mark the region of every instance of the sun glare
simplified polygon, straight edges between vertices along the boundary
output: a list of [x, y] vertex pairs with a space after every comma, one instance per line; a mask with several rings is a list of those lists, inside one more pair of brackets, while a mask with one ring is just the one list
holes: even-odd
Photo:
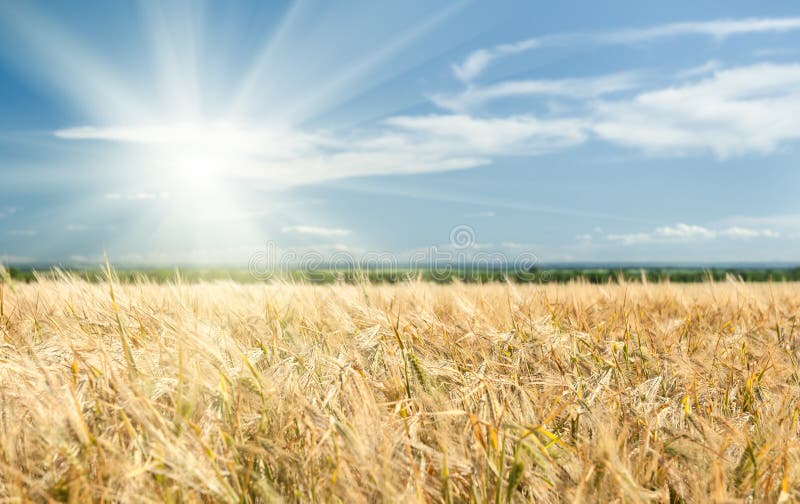
[[[227, 220], [238, 220], [236, 216], [243, 215], [244, 211], [240, 207], [241, 195], [237, 194], [231, 175], [239, 170], [246, 164], [251, 141], [245, 129], [227, 124], [208, 122], [168, 124], [138, 129], [136, 133], [129, 132], [131, 141], [144, 143], [143, 147], [171, 194], [175, 195], [173, 199], [173, 211], [175, 219], [194, 229], [197, 235], [207, 234], [209, 223], [217, 223]], [[247, 224], [239, 221], [238, 226]]]
[[216, 123], [181, 123], [142, 129], [140, 135], [142, 141], [152, 146], [157, 153], [161, 165], [172, 174], [172, 178], [185, 188], [200, 188], [214, 186], [224, 174], [234, 170], [247, 154], [248, 142], [244, 129]]

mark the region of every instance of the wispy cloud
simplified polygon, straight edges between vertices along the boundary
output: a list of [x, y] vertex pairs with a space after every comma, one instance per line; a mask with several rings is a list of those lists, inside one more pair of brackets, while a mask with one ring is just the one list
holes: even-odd
[[666, 38], [671, 38], [690, 35], [699, 35], [722, 39], [738, 35], [774, 32], [785, 32], [800, 29], [800, 17], [783, 17], [781, 18], [757, 18], [725, 19], [671, 23], [642, 28], [637, 28], [595, 33], [576, 32], [551, 35], [523, 40], [515, 43], [498, 45], [490, 48], [481, 48], [469, 54], [462, 63], [452, 65], [453, 72], [459, 80], [466, 82], [474, 81], [495, 60], [544, 47], [572, 45], [628, 45]]
[[386, 122], [415, 136], [415, 144], [446, 151], [452, 156], [458, 152], [471, 154], [475, 156], [528, 154], [539, 153], [582, 143], [586, 139], [585, 128], [582, 120], [569, 118], [561, 119], [544, 119], [524, 115], [499, 118], [481, 118], [460, 114], [393, 117]]
[[282, 228], [282, 233], [291, 233], [305, 235], [310, 235], [324, 237], [340, 237], [352, 235], [352, 231], [348, 229], [324, 227], [308, 225], [296, 225], [294, 226], [287, 226]]
[[732, 229], [747, 229], [749, 228], [774, 230], [774, 232], [785, 238], [794, 239], [800, 238], [800, 214], [780, 214], [778, 215], [754, 216], [738, 216], [723, 220], [721, 224], [727, 226]]
[[687, 35], [705, 35], [720, 39], [738, 35], [773, 32], [784, 32], [800, 29], [800, 17], [780, 17], [776, 18], [757, 18], [723, 19], [708, 21], [695, 21], [664, 24], [640, 29], [631, 29], [608, 33], [599, 36], [599, 40], [609, 43], [627, 43], [647, 41], [662, 38], [675, 37]]
[[516, 54], [531, 50], [542, 45], [542, 42], [536, 39], [528, 39], [515, 43], [498, 45], [491, 48], [480, 49], [473, 52], [460, 64], [452, 64], [453, 71], [458, 78], [463, 81], [471, 81], [476, 77], [494, 60], [502, 57]]
[[431, 97], [432, 101], [442, 108], [455, 111], [464, 111], [492, 100], [529, 96], [552, 96], [573, 99], [588, 99], [632, 89], [640, 86], [642, 79], [641, 72], [622, 72], [595, 77], [545, 80], [534, 79], [505, 81], [486, 86], [471, 86], [464, 90], [453, 94], [437, 94]]
[[772, 229], [759, 229], [736, 226], [720, 229], [712, 229], [702, 226], [679, 223], [674, 225], [659, 227], [652, 231], [622, 234], [607, 234], [608, 241], [619, 242], [624, 245], [650, 244], [659, 243], [687, 243], [711, 240], [719, 238], [740, 239], [765, 238], [776, 238], [781, 235]]
[[4, 219], [9, 217], [13, 215], [18, 211], [15, 207], [6, 207], [4, 208], [0, 208], [0, 219]]
[[83, 126], [60, 129], [53, 133], [58, 138], [71, 140], [102, 141], [136, 144], [156, 147], [179, 148], [189, 150], [196, 149], [222, 156], [232, 154], [287, 156], [295, 155], [308, 149], [329, 144], [325, 137], [282, 126], [273, 125], [256, 127], [235, 126], [225, 122], [209, 123], [185, 122], [168, 123], [96, 126]]
[[688, 68], [678, 72], [677, 76], [681, 78], [685, 78], [702, 76], [714, 73], [716, 71], [722, 68], [722, 63], [716, 60], [710, 60], [703, 64]]
[[770, 229], [754, 229], [736, 226], [728, 228], [719, 231], [719, 236], [737, 239], [745, 239], [763, 237], [776, 238], [780, 236], [779, 233]]
[[529, 250], [533, 249], [538, 246], [533, 244], [516, 242], [503, 242], [499, 245], [504, 249], [517, 250]]
[[767, 226], [782, 229], [800, 230], [800, 214], [781, 214], [777, 215], [757, 216], [739, 216], [728, 219], [724, 222], [735, 224], [733, 225], [762, 227]]

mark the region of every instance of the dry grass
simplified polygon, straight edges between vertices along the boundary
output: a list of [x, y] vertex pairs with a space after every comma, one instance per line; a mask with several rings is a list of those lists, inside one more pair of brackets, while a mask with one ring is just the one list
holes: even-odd
[[396, 286], [342, 285], [335, 286], [206, 284], [194, 285], [114, 284], [113, 299], [108, 286], [66, 279], [3, 287], [0, 319], [0, 494], [5, 500], [232, 501], [535, 501], [668, 502], [740, 499], [792, 501], [800, 489], [800, 449], [797, 420], [800, 380], [797, 374], [800, 284], [610, 285], [606, 286], [434, 285], [414, 282]]

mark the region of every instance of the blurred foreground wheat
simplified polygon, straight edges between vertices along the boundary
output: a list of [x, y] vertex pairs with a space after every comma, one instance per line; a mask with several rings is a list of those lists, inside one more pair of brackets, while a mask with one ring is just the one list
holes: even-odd
[[113, 284], [90, 284], [65, 276], [61, 280], [0, 287], [0, 496], [5, 500], [248, 502], [297, 501], [373, 502], [378, 501], [581, 501], [668, 502], [743, 499], [792, 501], [800, 492], [799, 400], [800, 284], [604, 285], [437, 285], [414, 282], [394, 286], [366, 285]]

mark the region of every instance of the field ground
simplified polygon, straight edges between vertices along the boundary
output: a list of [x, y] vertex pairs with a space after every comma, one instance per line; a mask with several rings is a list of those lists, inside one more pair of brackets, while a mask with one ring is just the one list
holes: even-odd
[[686, 285], [642, 283], [541, 285], [507, 283], [438, 285], [430, 283], [301, 285], [216, 283], [176, 284], [104, 284], [65, 279], [0, 286], [0, 496], [7, 500], [229, 501], [379, 501], [694, 502], [751, 499], [785, 502], [800, 497], [800, 378], [798, 374], [800, 284], [723, 282]]

